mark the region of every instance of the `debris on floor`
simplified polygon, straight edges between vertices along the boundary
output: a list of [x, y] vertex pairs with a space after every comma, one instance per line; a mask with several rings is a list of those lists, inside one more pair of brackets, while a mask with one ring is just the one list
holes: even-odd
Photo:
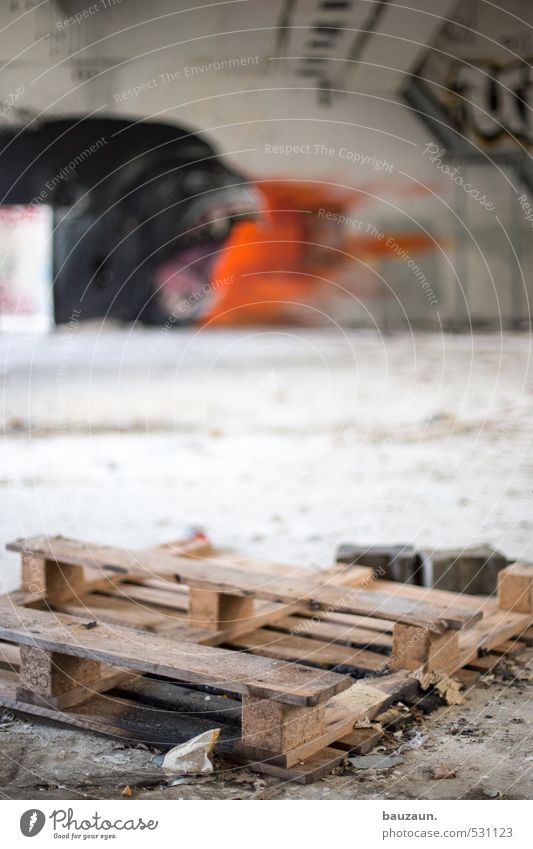
[[381, 754], [370, 754], [368, 755], [348, 758], [349, 763], [357, 769], [388, 769], [401, 764], [404, 763], [404, 758], [400, 756]]
[[453, 770], [445, 763], [437, 764], [430, 769], [431, 776], [434, 780], [451, 779], [455, 778], [457, 773]]
[[163, 758], [161, 764], [163, 770], [168, 776], [185, 775], [195, 775], [211, 773], [213, 769], [213, 764], [210, 758], [213, 748], [220, 735], [220, 729], [217, 728], [203, 733], [188, 741], [169, 750]]
[[426, 672], [422, 669], [413, 671], [413, 677], [419, 681], [422, 690], [428, 690], [433, 685], [448, 705], [459, 705], [463, 703], [464, 699], [460, 692], [461, 684], [444, 673], [438, 671]]

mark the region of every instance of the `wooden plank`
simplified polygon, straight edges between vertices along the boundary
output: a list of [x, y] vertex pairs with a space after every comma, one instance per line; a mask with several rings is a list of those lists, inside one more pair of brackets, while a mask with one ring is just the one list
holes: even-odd
[[282, 603], [297, 601], [304, 607], [367, 615], [411, 624], [441, 632], [449, 628], [460, 629], [471, 625], [481, 618], [481, 612], [471, 608], [460, 608], [450, 604], [442, 606], [374, 590], [357, 587], [350, 590], [320, 582], [319, 575], [314, 579], [286, 576], [273, 576], [267, 573], [252, 573], [226, 567], [215, 559], [190, 560], [184, 557], [175, 557], [155, 552], [125, 550], [55, 539], [38, 538], [10, 544], [10, 549], [21, 550], [24, 545], [35, 554], [59, 562], [99, 568], [103, 571], [118, 572], [145, 577], [149, 576], [174, 574], [177, 581], [195, 588], [204, 588], [241, 596], [259, 598]]
[[46, 605], [46, 595], [43, 593], [32, 593], [22, 590], [18, 590], [13, 592], [4, 594], [0, 594], [0, 607], [17, 607], [22, 606], [37, 609], [43, 609]]
[[273, 759], [263, 758], [259, 760], [250, 762], [246, 756], [238, 758], [234, 752], [230, 753], [231, 759], [239, 761], [254, 771], [270, 775], [286, 782], [292, 782], [306, 785], [317, 781], [330, 774], [332, 770], [343, 762], [346, 757], [345, 751], [332, 747], [327, 747], [309, 757], [305, 760], [299, 761], [291, 768], [286, 768], [275, 765]]
[[51, 562], [81, 567], [94, 570], [103, 579], [107, 576], [117, 576], [123, 579], [129, 576], [140, 578], [166, 577], [173, 578], [175, 574], [174, 562], [189, 562], [186, 557], [176, 557], [166, 552], [161, 552], [148, 549], [144, 550], [121, 549], [116, 547], [95, 544], [59, 537], [39, 537], [16, 540], [6, 545], [7, 550], [23, 552], [38, 557], [43, 557]]
[[[217, 561], [229, 566], [234, 566], [251, 572], [266, 571], [270, 574], [291, 575], [295, 573], [308, 577], [316, 575], [318, 571], [269, 561], [265, 561], [232, 555], [229, 551], [222, 559], [222, 553], [218, 550], [213, 553]], [[331, 584], [342, 586], [358, 586], [368, 583], [371, 578], [371, 571], [365, 567], [345, 567], [340, 568], [338, 563], [328, 569], [322, 570], [317, 574], [328, 577]], [[188, 592], [187, 587], [175, 583], [173, 576], [171, 579], [155, 578], [144, 578], [139, 586], [157, 588], [171, 591], [176, 594], [186, 596]], [[165, 546], [147, 550], [147, 551], [160, 550], [168, 551]], [[125, 579], [127, 583], [130, 579]]]
[[[375, 619], [373, 617], [350, 614], [346, 614], [325, 610], [318, 613], [321, 621], [331, 622], [337, 624], [345, 625], [349, 627], [361, 627], [368, 630], [377, 632], [380, 634], [392, 633], [394, 622], [393, 620]], [[308, 619], [311, 615], [308, 611], [295, 615]]]
[[[214, 631], [213, 611], [206, 608], [205, 602], [208, 595], [212, 596], [212, 606], [217, 595], [204, 590], [193, 590], [189, 597], [201, 604], [191, 621], [200, 627], [206, 627], [212, 633], [200, 642], [206, 645], [217, 645], [230, 641], [232, 637], [252, 631], [266, 624], [274, 623], [285, 615], [300, 610], [298, 603], [278, 604], [272, 602], [256, 601], [254, 606], [252, 599], [219, 594], [222, 599], [236, 599], [233, 603], [236, 610], [241, 605], [241, 615], [228, 617], [224, 615], [227, 605], [217, 619], [218, 628]], [[182, 610], [185, 606], [185, 597], [189, 591], [184, 587], [157, 579], [144, 579], [141, 585], [133, 586], [129, 583], [120, 584], [116, 579], [107, 587], [95, 580], [95, 569], [84, 568], [93, 577], [91, 586], [116, 598], [129, 598]], [[366, 567], [335, 564], [331, 569], [320, 572], [321, 580], [328, 580], [334, 585], [355, 587], [372, 581], [372, 570]], [[244, 566], [247, 571], [261, 571], [268, 567], [276, 574], [286, 575], [295, 573], [316, 579], [316, 572], [308, 568], [302, 569], [298, 567], [235, 556], [228, 552], [223, 561], [226, 566]], [[220, 555], [204, 538], [167, 543], [149, 550], [172, 553], [175, 557], [184, 553], [190, 558]], [[152, 627], [144, 624], [144, 617], [136, 622], [134, 613], [128, 612], [126, 608], [117, 608], [117, 612], [124, 610], [124, 617], [112, 617], [113, 610], [109, 607], [110, 612], [105, 614], [106, 620], [134, 626]], [[73, 604], [66, 607], [62, 605], [59, 609], [75, 615], [79, 612]], [[171, 630], [174, 625], [164, 622], [153, 629], [158, 631]], [[222, 627], [224, 619], [233, 619]], [[180, 628], [178, 637], [185, 637]], [[76, 541], [68, 540], [76, 545]]]
[[[98, 545], [60, 536], [21, 538], [5, 546], [9, 550], [20, 552], [26, 557], [39, 558], [41, 551], [54, 562], [84, 566], [91, 578], [97, 580], [105, 554], [110, 554], [108, 565], [110, 573], [124, 576], [119, 580], [125, 580], [129, 574], [145, 579], [146, 585], [161, 585], [161, 577], [167, 576], [174, 580], [174, 573], [168, 562], [169, 557], [205, 561], [209, 552], [209, 561], [225, 568], [235, 569], [248, 573], [275, 575], [309, 579], [314, 577], [322, 582], [327, 578], [330, 584], [344, 586], [361, 586], [372, 582], [372, 570], [366, 567], [337, 564], [326, 570], [313, 570], [309, 568], [246, 557], [220, 551], [204, 540], [176, 541], [145, 549], [130, 550]], [[166, 561], [159, 578], [137, 571], [143, 568], [146, 558], [152, 561], [158, 554], [162, 554]], [[117, 564], [116, 555], [121, 553], [127, 555]]]
[[[209, 644], [218, 644], [235, 636], [245, 634], [259, 627], [261, 623], [255, 622], [256, 610], [260, 615], [263, 623], [271, 623], [292, 610], [300, 610], [298, 600], [290, 605], [270, 602], [263, 603], [248, 596], [235, 595], [203, 588], [191, 588], [189, 592], [189, 617], [191, 624], [217, 631], [217, 636]], [[363, 567], [340, 567], [335, 565], [332, 569], [320, 572], [320, 579], [341, 586], [359, 586], [372, 579], [372, 571]], [[309, 569], [298, 569], [282, 564], [266, 563], [272, 571], [268, 574], [295, 575], [316, 580], [316, 574]], [[264, 565], [264, 561], [244, 560], [247, 572], [260, 572]], [[233, 557], [216, 561], [223, 563], [225, 568], [241, 565], [241, 560]]]
[[518, 654], [526, 648], [526, 644], [517, 640], [508, 640], [495, 646], [491, 650], [492, 653], [498, 655], [513, 656]]
[[473, 658], [468, 662], [468, 667], [474, 670], [484, 673], [490, 672], [503, 660], [501, 655], [488, 654], [479, 657]]
[[335, 741], [335, 748], [343, 749], [352, 754], [363, 755], [371, 751], [383, 738], [384, 732], [378, 728], [374, 727], [363, 728], [355, 729], [349, 734], [339, 740]]
[[514, 612], [510, 610], [503, 610], [498, 607], [498, 602], [492, 599], [485, 606], [484, 618], [471, 629], [462, 632], [459, 636], [459, 660], [458, 667], [466, 665], [472, 659], [476, 658], [480, 649], [489, 650], [515, 636], [521, 636], [532, 623], [532, 615]]
[[[203, 644], [210, 645], [231, 642], [232, 637], [240, 636], [268, 624], [286, 631], [286, 624], [291, 620], [296, 630], [301, 629], [306, 633], [310, 630], [309, 636], [314, 636], [315, 629], [310, 619], [298, 618], [291, 619], [291, 614], [297, 614], [301, 611], [298, 602], [287, 604], [256, 600], [253, 616], [245, 622], [238, 622], [217, 632], [209, 632], [199, 641]], [[141, 602], [185, 613], [184, 621], [188, 623], [188, 589], [184, 586], [152, 578], [138, 585], [127, 581], [104, 594], [116, 598]], [[331, 639], [334, 632], [339, 635], [344, 635], [353, 630], [354, 622], [368, 622], [364, 617], [352, 617], [348, 614], [338, 614], [337, 618], [320, 613], [323, 617], [324, 635], [328, 640], [326, 632], [331, 624]], [[392, 637], [385, 633], [378, 634], [368, 629], [360, 629], [355, 635], [357, 639], [344, 641], [348, 644], [362, 645], [365, 640], [377, 649], [386, 649], [392, 646]], [[376, 628], [383, 632], [383, 622], [376, 622]], [[343, 577], [349, 580], [351, 576], [343, 572]], [[348, 628], [341, 624], [345, 619], [348, 623]], [[177, 622], [181, 622], [181, 617], [176, 617]], [[70, 607], [68, 611], [74, 613], [74, 609]]]
[[163, 586], [152, 586], [153, 583], [162, 583], [154, 581], [141, 584], [134, 584], [126, 581], [104, 593], [114, 598], [118, 598], [130, 602], [138, 602], [157, 605], [157, 606], [179, 612], [183, 614], [181, 618], [186, 621], [188, 620], [188, 592], [185, 587], [181, 587], [175, 583], [165, 582]]
[[312, 569], [301, 565], [282, 563], [265, 559], [252, 558], [228, 552], [224, 554], [214, 552], [211, 558], [221, 565], [245, 571], [249, 573], [296, 577], [310, 578], [317, 577], [322, 581], [326, 576], [330, 584], [345, 586], [359, 586], [371, 583], [373, 579], [373, 569], [362, 566], [355, 566], [337, 563], [325, 570]]
[[331, 609], [335, 611], [369, 615], [375, 618], [383, 618], [431, 628], [437, 632], [449, 628], [460, 629], [472, 624], [481, 618], [481, 613], [469, 609], [465, 610], [434, 605], [355, 587], [350, 590], [317, 582], [308, 578], [273, 577], [268, 574], [257, 573], [251, 574], [221, 567], [214, 559], [195, 564], [195, 572], [189, 565], [176, 558], [176, 578], [192, 587], [205, 587], [216, 591], [283, 602], [297, 601], [310, 609]]
[[[298, 603], [288, 604], [278, 604], [266, 601], [256, 601], [253, 616], [249, 621], [239, 623], [216, 632], [206, 631], [205, 635], [197, 638], [199, 643], [207, 645], [217, 645], [221, 643], [231, 643], [233, 639], [267, 625], [282, 632], [291, 631], [309, 637], [334, 641], [340, 644], [355, 645], [385, 652], [392, 649], [392, 636], [383, 631], [383, 621], [375, 623], [380, 632], [368, 628], [354, 627], [353, 622], [368, 622], [364, 617], [354, 617], [349, 614], [326, 615], [319, 613], [325, 620], [296, 615], [300, 610]], [[62, 604], [58, 609], [62, 612], [78, 615], [88, 615], [88, 610], [97, 609], [91, 603], [91, 599], [103, 599], [107, 597], [123, 601], [141, 602], [171, 617], [170, 622], [163, 623], [162, 630], [171, 632], [176, 628], [176, 636], [180, 637], [181, 626], [188, 623], [187, 589], [180, 585], [170, 584], [153, 579], [148, 586], [126, 582], [107, 593], [92, 594], [82, 599], [79, 604]], [[98, 601], [99, 616], [105, 621], [115, 621], [121, 624], [131, 624], [135, 627], [149, 627], [134, 619], [135, 615], [121, 617], [119, 608], [110, 607], [109, 616], [104, 612], [105, 604]], [[155, 622], [153, 630], [160, 632], [160, 628]], [[178, 611], [184, 616], [176, 616]]]
[[263, 628], [256, 631], [231, 640], [230, 646], [248, 650], [265, 657], [277, 658], [282, 660], [308, 663], [315, 666], [321, 666], [333, 668], [338, 667], [345, 671], [349, 669], [376, 672], [383, 672], [388, 666], [388, 657], [356, 647], [349, 647], [307, 638], [289, 635], [267, 628]]
[[320, 671], [210, 646], [193, 647], [190, 643], [173, 641], [146, 632], [104, 623], [84, 622], [77, 617], [22, 608], [12, 610], [4, 607], [0, 611], [0, 638], [23, 645], [37, 646], [48, 650], [83, 658], [91, 658], [111, 665], [148, 672], [194, 683], [211, 683], [218, 682], [230, 691], [247, 691], [287, 703], [314, 706], [351, 685], [349, 679], [331, 672]]
[[56, 611], [74, 616], [91, 617], [103, 622], [114, 623], [119, 625], [142, 629], [147, 631], [160, 633], [170, 630], [175, 631], [179, 629], [181, 639], [199, 640], [205, 634], [205, 630], [189, 626], [188, 618], [178, 614], [170, 608], [165, 608], [147, 603], [133, 603], [123, 598], [103, 595], [93, 593], [84, 597], [77, 601], [72, 599], [53, 606]]
[[20, 651], [19, 647], [9, 643], [0, 643], [0, 669], [18, 671], [20, 663]]
[[[279, 603], [257, 599], [253, 603], [253, 615], [231, 622], [227, 622], [210, 636], [201, 640], [202, 644], [211, 645], [230, 644], [233, 640], [267, 625], [274, 625], [291, 614], [301, 613], [301, 607], [299, 601], [288, 603]], [[335, 565], [332, 569], [319, 573], [336, 585], [343, 586], [358, 586], [371, 577], [371, 570], [361, 567], [339, 567]], [[233, 563], [239, 565], [244, 564], [257, 574], [264, 566], [264, 561], [259, 561], [233, 557], [230, 561], [224, 560], [224, 564]], [[277, 574], [287, 575], [295, 573], [295, 567], [290, 567], [285, 564], [275, 564], [268, 562], [269, 567]], [[315, 576], [311, 569], [298, 570], [298, 574], [306, 574]], [[191, 590], [192, 593], [206, 593], [206, 590]], [[245, 602], [250, 603], [253, 599], [247, 598]]]
[[474, 610], [484, 610], [486, 605], [494, 604], [494, 599], [487, 596], [460, 594], [454, 592], [410, 584], [399, 583], [377, 579], [370, 585], [369, 589], [380, 593], [387, 591], [400, 597], [443, 606], [453, 606], [459, 602], [462, 608]]
[[[133, 585], [128, 571], [102, 579], [97, 569], [86, 566], [82, 567], [88, 590], [94, 590], [118, 598], [132, 599], [174, 608], [178, 610], [186, 609], [189, 590], [167, 579], [138, 577], [138, 584]], [[242, 617], [215, 630], [209, 627], [210, 634], [200, 642], [210, 645], [217, 645], [267, 624], [272, 623], [292, 612], [300, 611], [298, 603], [282, 604], [266, 601], [257, 601], [253, 616]], [[229, 551], [222, 561], [225, 566], [244, 566], [247, 571], [261, 571], [268, 567], [275, 574], [288, 575], [295, 574], [314, 577], [316, 573], [309, 569], [236, 556]], [[332, 568], [320, 573], [322, 579], [340, 586], [360, 586], [372, 580], [372, 570], [365, 567], [335, 564]], [[173, 541], [144, 551], [168, 553], [177, 556], [184, 554], [192, 558], [210, 555], [220, 557], [225, 553], [215, 550], [206, 539]], [[101, 618], [121, 624], [151, 628], [144, 620], [135, 621], [135, 614], [122, 607], [124, 615], [115, 616], [111, 607]], [[61, 604], [57, 609], [76, 615], [83, 612], [77, 606], [78, 600], [73, 601], [66, 592], [62, 598], [70, 602], [66, 607]], [[12, 544], [14, 550], [30, 551], [30, 543], [36, 547], [43, 542], [43, 537]], [[48, 543], [65, 545], [72, 544], [78, 553], [83, 543], [61, 537], [48, 539]], [[172, 630], [172, 625], [163, 622], [155, 630]], [[251, 599], [246, 599], [244, 604], [252, 605]], [[22, 555], [30, 558], [34, 561], [35, 555]], [[180, 628], [177, 637], [184, 636]]]
[[[353, 645], [377, 651], [391, 652], [392, 648], [392, 636], [385, 632], [380, 633], [369, 629], [333, 621], [322, 620], [321, 614], [312, 618], [305, 618], [297, 616], [284, 616], [270, 626], [274, 629], [298, 636], [304, 636], [309, 638], [329, 641], [342, 645]], [[349, 624], [351, 618], [348, 613], [344, 617]]]
[[[179, 600], [177, 607], [165, 608], [160, 604], [150, 603], [148, 599], [163, 601], [165, 596], [172, 595], [163, 590], [157, 590], [124, 584], [112, 594], [89, 594], [78, 601], [70, 600], [53, 607], [59, 612], [85, 617], [92, 616], [102, 621], [126, 626], [135, 627], [158, 633], [166, 633], [179, 639], [191, 640], [204, 645], [218, 645], [222, 643], [231, 643], [233, 639], [258, 629], [264, 624], [275, 625], [280, 619], [288, 619], [287, 612], [293, 609], [298, 610], [298, 605], [280, 605], [270, 602], [256, 602], [253, 616], [247, 619], [217, 631], [195, 627], [190, 627], [186, 603]], [[339, 628], [344, 634], [347, 629], [331, 623], [324, 623], [326, 627]], [[367, 633], [374, 636], [377, 645], [383, 644], [383, 640], [373, 632]], [[129, 602], [130, 595], [138, 602], [144, 601], [143, 605]], [[303, 620], [294, 619], [295, 627]], [[177, 616], [177, 611], [184, 614]]]

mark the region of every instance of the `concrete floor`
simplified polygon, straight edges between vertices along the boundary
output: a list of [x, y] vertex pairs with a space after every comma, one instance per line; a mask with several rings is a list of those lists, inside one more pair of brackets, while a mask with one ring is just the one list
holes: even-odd
[[[5, 436], [0, 447], [1, 545], [18, 536], [55, 533], [138, 547], [177, 537], [190, 525], [204, 525], [217, 544], [235, 547], [244, 553], [320, 567], [330, 564], [339, 542], [411, 542], [426, 548], [466, 546], [487, 541], [511, 558], [533, 559], [533, 474], [530, 339], [525, 335], [440, 336], [435, 334], [382, 336], [369, 332], [314, 331], [287, 328], [207, 332], [84, 328], [73, 326], [48, 337], [1, 336], [0, 361], [5, 377], [1, 409]], [[527, 795], [523, 779], [533, 756], [525, 752], [525, 723], [529, 684], [523, 681], [518, 688], [478, 689], [464, 708], [440, 711], [429, 719], [436, 750], [448, 739], [451, 756], [467, 761], [465, 788], [454, 788], [454, 780], [428, 783], [424, 770], [431, 755], [431, 740], [408, 754], [408, 764], [396, 769], [400, 782], [375, 778], [372, 791], [355, 776], [336, 777], [296, 792], [302, 796], [403, 792], [403, 768], [417, 778], [410, 794], [475, 793], [486, 772], [513, 796]], [[0, 787], [6, 795], [26, 794], [57, 783], [77, 788], [86, 783], [89, 795], [114, 795], [132, 774], [152, 769], [150, 752], [118, 749], [104, 738], [15, 721], [2, 733], [6, 748], [0, 775]], [[479, 718], [499, 699], [494, 739], [485, 736], [456, 750], [458, 737], [447, 730], [461, 715]], [[176, 795], [199, 794], [250, 795], [250, 785], [215, 781], [164, 791]], [[1, 551], [0, 576], [3, 591], [18, 586], [18, 558]]]

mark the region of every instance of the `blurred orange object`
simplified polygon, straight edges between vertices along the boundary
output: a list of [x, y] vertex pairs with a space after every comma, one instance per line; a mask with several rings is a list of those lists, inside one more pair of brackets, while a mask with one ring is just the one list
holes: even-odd
[[[386, 242], [392, 235], [395, 246], [412, 253], [435, 248], [434, 240], [422, 233], [388, 234], [379, 240], [355, 216], [368, 202], [369, 193], [328, 183], [287, 179], [258, 181], [256, 185], [264, 199], [264, 214], [261, 219], [243, 222], [236, 226], [213, 268], [211, 277], [215, 294], [214, 303], [203, 322], [209, 326], [275, 324], [284, 323], [312, 325], [324, 323], [323, 305], [328, 299], [356, 294], [378, 298], [383, 293], [378, 281], [365, 267], [362, 275], [359, 260], [369, 263], [394, 252]], [[347, 216], [350, 220], [339, 223], [339, 216]]]

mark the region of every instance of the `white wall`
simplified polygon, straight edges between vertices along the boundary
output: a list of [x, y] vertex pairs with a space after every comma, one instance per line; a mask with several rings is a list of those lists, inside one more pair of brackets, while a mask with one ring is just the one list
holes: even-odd
[[[329, 181], [358, 188], [365, 199], [358, 211], [378, 226], [431, 231], [439, 243], [430, 271], [440, 295], [442, 316], [471, 314], [474, 319], [508, 318], [518, 299], [513, 294], [512, 252], [505, 233], [517, 221], [509, 200], [509, 174], [496, 175], [492, 169], [475, 169], [475, 189], [498, 198], [498, 215], [505, 228], [462, 191], [423, 153], [432, 136], [401, 98], [401, 89], [432, 38], [455, 3], [430, 0], [391, 5], [380, 24], [380, 33], [368, 38], [359, 64], [342, 61], [328, 65], [333, 87], [330, 106], [320, 105], [313, 79], [298, 77], [298, 59], [278, 57], [281, 0], [221, 3], [184, 12], [178, 8], [193, 5], [162, 0], [146, 5], [125, 0], [68, 26], [57, 3], [49, 2], [46, 10], [11, 12], [4, 4], [0, 9], [0, 58], [6, 66], [2, 75], [3, 97], [24, 88], [2, 120], [14, 120], [19, 106], [47, 115], [104, 114], [181, 123], [206, 133], [230, 161], [252, 177], [289, 177]], [[313, 0], [298, 3], [293, 29], [285, 51], [290, 58], [301, 55], [319, 4]], [[365, 27], [367, 4], [357, 4], [350, 22], [353, 37]], [[337, 58], [346, 60], [351, 42], [344, 32]], [[218, 69], [217, 63], [246, 61], [238, 67]], [[275, 145], [301, 149], [290, 153], [271, 151]], [[359, 156], [359, 163], [352, 162], [346, 152]], [[385, 163], [380, 171], [370, 157]], [[419, 7], [423, 12], [408, 12], [407, 6]], [[468, 306], [464, 304], [463, 290], [468, 292]], [[79, 11], [91, 6], [81, 0]], [[394, 278], [396, 265], [386, 271]], [[398, 286], [404, 270], [398, 269]]]

